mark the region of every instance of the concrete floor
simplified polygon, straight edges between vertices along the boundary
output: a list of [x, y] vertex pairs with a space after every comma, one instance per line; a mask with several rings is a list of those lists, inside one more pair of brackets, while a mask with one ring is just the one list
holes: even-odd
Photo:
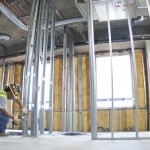
[[0, 137], [0, 150], [150, 150], [150, 140], [100, 140], [92, 141], [91, 138], [90, 134], [81, 135], [75, 136], [65, 136], [58, 133], [54, 133], [53, 135], [47, 135], [41, 136], [38, 138], [34, 138], [18, 136]]

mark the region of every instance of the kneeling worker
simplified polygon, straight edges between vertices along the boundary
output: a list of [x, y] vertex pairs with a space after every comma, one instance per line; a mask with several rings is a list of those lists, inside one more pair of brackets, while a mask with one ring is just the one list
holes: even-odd
[[15, 100], [19, 106], [22, 112], [22, 114], [25, 114], [26, 115], [28, 111], [26, 110], [28, 109], [24, 108], [22, 103], [18, 98], [18, 97], [20, 93], [20, 87], [18, 85], [14, 84], [10, 84], [9, 86], [6, 86], [4, 90], [0, 90], [0, 136], [8, 136], [9, 134], [5, 132], [8, 121], [9, 123], [9, 118], [12, 119], [13, 123], [17, 125], [19, 122], [19, 121], [18, 117], [15, 117], [7, 111], [7, 100]]

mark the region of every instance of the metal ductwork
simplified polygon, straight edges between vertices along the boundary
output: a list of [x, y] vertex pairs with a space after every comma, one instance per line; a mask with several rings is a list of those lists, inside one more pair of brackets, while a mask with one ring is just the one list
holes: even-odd
[[137, 6], [137, 16], [149, 16], [150, 12], [149, 13], [150, 10], [149, 9], [150, 5], [149, 7], [150, 3], [150, 1], [148, 0], [136, 0]]
[[[150, 15], [150, 0], [128, 0], [128, 5], [130, 12], [131, 19], [132, 18], [136, 18], [140, 16], [142, 17]], [[117, 20], [126, 19], [125, 3], [124, 0], [111, 0], [113, 1], [109, 1], [108, 7], [109, 7], [110, 16], [110, 20]], [[94, 20], [99, 20], [100, 22], [103, 21], [107, 21], [107, 15], [103, 15], [107, 13], [106, 8], [106, 1], [104, 0], [94, 0], [93, 3], [93, 16]], [[87, 10], [87, 5], [86, 0], [75, 0], [76, 7], [77, 7], [83, 17], [83, 18], [87, 19], [87, 14], [88, 14]], [[140, 20], [136, 20], [139, 21], [140, 23]], [[140, 19], [142, 19], [141, 17]]]
[[1, 12], [13, 22], [20, 28], [27, 31], [28, 29], [28, 27], [21, 21], [16, 17], [14, 13], [7, 8], [1, 1], [0, 4], [0, 12]]
[[[110, 20], [118, 20], [127, 19], [125, 8], [125, 4], [124, 0], [112, 0], [114, 1], [109, 1], [108, 5], [110, 14]], [[107, 14], [106, 5], [106, 1], [104, 0], [96, 0], [94, 1], [93, 2], [93, 18], [94, 20], [98, 20], [99, 22], [103, 21], [107, 21], [107, 15], [103, 15], [106, 14]], [[84, 19], [87, 19], [87, 13], [88, 15], [87, 9], [88, 11], [87, 4], [88, 3], [84, 2], [82, 4], [81, 0], [75, 0], [76, 6], [82, 15]], [[137, 18], [136, 11], [136, 4], [134, 0], [129, 0], [128, 2], [128, 6], [130, 10], [130, 14], [131, 18]]]

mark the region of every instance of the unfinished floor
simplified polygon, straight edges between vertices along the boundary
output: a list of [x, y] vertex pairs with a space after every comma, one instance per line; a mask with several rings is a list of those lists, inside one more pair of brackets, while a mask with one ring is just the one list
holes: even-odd
[[38, 138], [34, 138], [18, 136], [1, 137], [0, 140], [0, 149], [9, 150], [18, 150], [16, 149], [23, 150], [69, 150], [115, 150], [150, 150], [150, 140], [93, 140], [92, 142], [91, 137], [91, 135], [89, 134], [80, 135], [76, 136], [65, 136], [60, 134], [62, 133], [53, 133], [55, 134], [41, 136]]

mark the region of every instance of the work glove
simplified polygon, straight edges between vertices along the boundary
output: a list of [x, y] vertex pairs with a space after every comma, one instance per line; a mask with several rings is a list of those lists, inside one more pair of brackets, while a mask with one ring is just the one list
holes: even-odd
[[20, 111], [22, 111], [22, 115], [27, 115], [28, 111], [26, 108], [24, 108]]
[[22, 120], [17, 117], [19, 116], [15, 116], [12, 122], [13, 124], [18, 125], [20, 122]]

